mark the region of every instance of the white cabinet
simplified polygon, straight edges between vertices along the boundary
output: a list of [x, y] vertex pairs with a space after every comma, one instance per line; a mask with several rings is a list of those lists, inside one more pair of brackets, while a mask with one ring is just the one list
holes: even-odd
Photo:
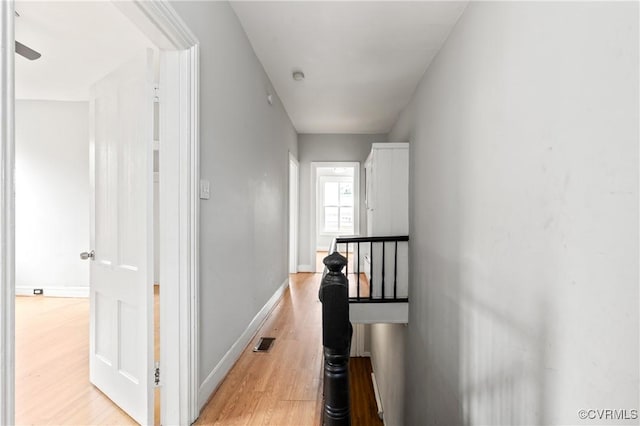
[[[374, 143], [370, 154], [365, 163], [365, 204], [367, 212], [367, 237], [405, 236], [409, 234], [408, 204], [409, 200], [409, 143]], [[397, 297], [408, 297], [408, 242], [397, 242], [397, 255], [395, 242], [373, 243], [373, 250], [365, 254], [363, 266], [369, 280], [373, 279], [373, 297], [393, 297], [395, 287]], [[381, 284], [384, 277], [384, 293]]]
[[374, 143], [370, 154], [365, 163], [366, 195], [367, 223], [367, 236], [385, 236], [408, 235], [409, 228], [408, 219], [409, 165], [409, 143]]

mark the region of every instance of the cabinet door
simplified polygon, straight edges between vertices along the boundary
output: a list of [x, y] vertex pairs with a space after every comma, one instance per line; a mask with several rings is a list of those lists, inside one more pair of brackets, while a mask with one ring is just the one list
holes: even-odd
[[374, 201], [374, 196], [373, 192], [374, 188], [374, 158], [375, 152], [372, 152], [367, 160], [365, 164], [365, 206], [367, 210], [373, 209]]

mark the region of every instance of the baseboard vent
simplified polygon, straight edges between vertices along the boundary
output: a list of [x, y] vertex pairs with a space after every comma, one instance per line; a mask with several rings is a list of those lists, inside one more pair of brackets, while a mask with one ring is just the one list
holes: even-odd
[[274, 337], [261, 337], [258, 342], [258, 344], [254, 347], [253, 352], [268, 352], [271, 348], [275, 339]]
[[33, 289], [33, 294], [36, 295], [43, 295], [43, 289]]

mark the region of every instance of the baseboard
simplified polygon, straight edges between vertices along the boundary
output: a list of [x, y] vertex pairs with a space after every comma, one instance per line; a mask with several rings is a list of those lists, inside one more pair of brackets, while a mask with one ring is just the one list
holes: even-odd
[[316, 271], [312, 269], [311, 265], [298, 265], [298, 272], [305, 273], [312, 273]]
[[[84, 298], [88, 298], [90, 294], [88, 286], [71, 286], [69, 287], [42, 287], [44, 296], [53, 297], [65, 297]], [[18, 296], [34, 296], [34, 289], [37, 287], [31, 287], [17, 286], [14, 293]]]
[[262, 308], [255, 316], [251, 322], [242, 334], [227, 352], [218, 364], [212, 370], [200, 386], [198, 393], [198, 409], [201, 410], [229, 372], [236, 362], [244, 350], [254, 337], [259, 329], [280, 300], [289, 284], [289, 279], [286, 279]]

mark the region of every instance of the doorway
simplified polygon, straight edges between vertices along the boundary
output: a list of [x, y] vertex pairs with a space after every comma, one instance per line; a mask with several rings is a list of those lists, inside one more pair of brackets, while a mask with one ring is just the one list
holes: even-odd
[[311, 208], [312, 216], [311, 241], [312, 252], [311, 257], [313, 269], [317, 272], [322, 272], [324, 268], [322, 261], [327, 254], [333, 239], [340, 236], [354, 236], [359, 235], [360, 213], [360, 164], [356, 162], [311, 162], [311, 181], [312, 187]]
[[298, 188], [299, 182], [299, 164], [296, 158], [289, 152], [289, 273], [293, 274], [298, 272], [298, 228], [299, 192]]
[[[160, 249], [160, 275], [172, 281], [173, 285], [166, 286], [166, 295], [161, 302], [161, 317], [170, 319], [175, 326], [160, 328], [164, 344], [161, 366], [165, 366], [166, 379], [160, 382], [163, 387], [162, 423], [191, 423], [197, 416], [197, 206], [197, 163], [198, 157], [197, 110], [198, 77], [197, 73], [198, 41], [165, 0], [152, 3], [132, 1], [116, 4], [157, 46], [163, 49], [160, 81], [166, 88], [166, 107], [163, 116], [164, 127], [160, 134], [171, 135], [161, 149], [168, 154], [160, 159], [163, 174], [160, 178], [160, 231], [162, 243]], [[13, 32], [15, 18], [12, 1], [6, 1], [1, 6], [2, 52], [0, 59], [0, 83], [3, 89], [0, 105], [3, 125], [0, 155], [3, 177], [1, 190], [2, 223], [0, 227], [2, 274], [0, 278], [0, 371], [0, 424], [14, 424], [14, 328], [14, 230], [13, 226], [14, 208], [12, 193], [14, 180], [13, 135], [14, 95], [12, 82], [14, 74]], [[176, 151], [194, 153], [191, 155], [176, 155]], [[177, 209], [181, 215], [172, 213]]]
[[[153, 331], [158, 325], [154, 319], [151, 243], [154, 239], [151, 201], [153, 118], [153, 87], [159, 74], [150, 42], [110, 3], [71, 4], [65, 3], [18, 3], [16, 34], [22, 41], [43, 50], [43, 62], [16, 56], [16, 97], [42, 99], [16, 102], [16, 294], [24, 294], [25, 287], [41, 297], [16, 301], [16, 340], [16, 422], [23, 424], [36, 424], [46, 421], [57, 423], [96, 423], [104, 412], [123, 410], [139, 423], [159, 423], [159, 400], [146, 387], [153, 373], [147, 366], [147, 353], [151, 364], [160, 360], [154, 357]], [[56, 324], [59, 317], [65, 318], [66, 307], [60, 307], [58, 316], [49, 316], [51, 301], [40, 300], [51, 296], [75, 297], [70, 301], [89, 315], [73, 317], [74, 325], [84, 324], [89, 333], [69, 333], [64, 326], [69, 320]], [[38, 410], [30, 405], [40, 398], [48, 402], [38, 407], [63, 407], [70, 399], [64, 397], [65, 388], [77, 395], [87, 394], [93, 402], [83, 418], [69, 419], [85, 410]], [[86, 32], [87, 23], [120, 29], [117, 37], [102, 38], [101, 31]], [[47, 368], [39, 373], [31, 353], [47, 354]], [[85, 67], [77, 63], [93, 54], [104, 59]], [[58, 343], [57, 352], [37, 345], [47, 341]], [[51, 15], [68, 20], [53, 19], [43, 35], [42, 25]], [[75, 39], [90, 42], [88, 51], [73, 43]], [[47, 339], [29, 332], [48, 328]], [[84, 372], [73, 381], [67, 371]], [[23, 313], [25, 309], [34, 311], [26, 319]], [[124, 415], [118, 422], [132, 421]], [[73, 40], [65, 36], [72, 32]]]

